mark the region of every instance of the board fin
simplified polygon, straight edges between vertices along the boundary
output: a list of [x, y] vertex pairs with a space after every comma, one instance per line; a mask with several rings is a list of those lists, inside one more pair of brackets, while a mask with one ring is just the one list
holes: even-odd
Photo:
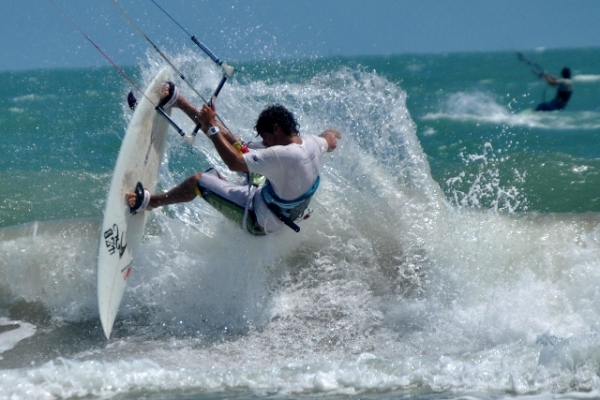
[[137, 100], [133, 92], [131, 90], [128, 94], [127, 98], [128, 106], [129, 106], [131, 110], [135, 110], [135, 108], [137, 105]]

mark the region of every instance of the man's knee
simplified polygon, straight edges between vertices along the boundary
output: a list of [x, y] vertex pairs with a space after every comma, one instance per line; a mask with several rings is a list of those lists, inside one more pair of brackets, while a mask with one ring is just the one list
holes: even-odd
[[198, 173], [200, 172], [196, 173], [187, 178], [187, 182], [191, 185], [196, 186], [200, 180], [202, 176], [202, 173]]
[[202, 197], [201, 190], [200, 192], [199, 182], [203, 174], [198, 172], [194, 174], [187, 179], [190, 190], [191, 191], [196, 195], [194, 196], [198, 196]]
[[196, 173], [186, 178], [186, 180], [182, 183], [181, 187], [184, 188], [187, 193], [190, 194], [194, 193], [194, 198], [195, 196], [197, 187], [202, 175], [201, 173]]

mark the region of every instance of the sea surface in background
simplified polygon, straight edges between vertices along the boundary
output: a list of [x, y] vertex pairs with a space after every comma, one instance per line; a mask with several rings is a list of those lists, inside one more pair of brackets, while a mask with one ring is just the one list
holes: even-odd
[[[131, 85], [112, 68], [0, 72], [0, 398], [23, 399], [71, 398], [162, 399], [279, 398], [537, 398], [600, 398], [600, 152], [600, 48], [527, 52], [526, 56], [556, 76], [565, 65], [573, 70], [574, 94], [565, 112], [537, 113], [530, 110], [555, 93], [511, 52], [363, 57], [235, 63], [236, 71], [217, 101], [218, 112], [230, 129], [250, 141], [256, 116], [266, 104], [282, 103], [296, 113], [303, 133], [316, 133], [333, 126], [345, 134], [337, 150], [324, 158], [321, 185], [310, 206], [315, 210], [298, 235], [287, 228], [267, 238], [255, 238], [242, 232], [201, 200], [153, 211], [110, 341], [105, 340], [97, 317], [96, 262], [101, 220], [112, 172], [131, 111], [124, 102]], [[164, 191], [191, 174], [214, 165], [231, 178], [208, 140], [199, 136], [191, 147], [171, 130], [158, 188]], [[217, 66], [195, 51], [184, 51], [170, 55], [189, 80], [207, 99], [221, 77]], [[125, 70], [142, 89], [165, 64], [151, 53], [146, 61]], [[176, 109], [172, 115], [188, 133], [195, 127]], [[185, 96], [201, 104], [189, 87], [178, 81]]]

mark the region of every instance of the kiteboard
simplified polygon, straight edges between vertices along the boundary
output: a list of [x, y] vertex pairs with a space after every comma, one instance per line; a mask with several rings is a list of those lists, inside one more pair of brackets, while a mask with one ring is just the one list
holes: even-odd
[[[107, 198], [100, 238], [97, 269], [97, 291], [100, 320], [106, 337], [110, 338], [112, 328], [132, 270], [134, 258], [142, 240], [148, 212], [132, 213], [126, 201], [125, 193], [135, 191], [137, 182], [141, 182], [145, 189], [154, 192], [156, 185], [160, 166], [166, 143], [168, 121], [155, 110], [155, 104], [159, 104], [161, 91], [165, 82], [174, 80], [168, 68], [159, 72], [148, 86], [144, 94], [136, 106], [123, 139], [114, 170]], [[170, 114], [169, 108], [165, 113]]]

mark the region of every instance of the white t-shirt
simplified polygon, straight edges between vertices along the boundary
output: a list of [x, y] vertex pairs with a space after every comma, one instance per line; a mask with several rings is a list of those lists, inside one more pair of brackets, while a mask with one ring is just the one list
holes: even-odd
[[[283, 200], [295, 200], [311, 189], [319, 173], [322, 155], [328, 150], [327, 141], [321, 137], [310, 135], [301, 135], [302, 144], [293, 143], [285, 146], [273, 146], [266, 148], [251, 149], [250, 152], [244, 154], [245, 161], [250, 172], [258, 173], [266, 177], [270, 182], [275, 192]], [[262, 196], [257, 191], [254, 200], [254, 210], [256, 214], [258, 223], [265, 228], [267, 232], [271, 232], [281, 227], [282, 223], [268, 208]]]

